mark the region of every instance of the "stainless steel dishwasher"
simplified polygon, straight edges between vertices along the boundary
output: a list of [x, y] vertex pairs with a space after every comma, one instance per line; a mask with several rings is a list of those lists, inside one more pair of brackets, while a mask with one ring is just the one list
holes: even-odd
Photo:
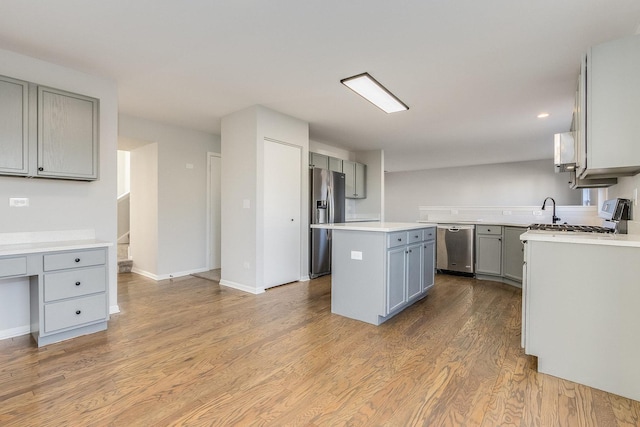
[[475, 254], [474, 250], [475, 232], [475, 225], [443, 224], [437, 226], [437, 269], [439, 270], [462, 273], [474, 275]]

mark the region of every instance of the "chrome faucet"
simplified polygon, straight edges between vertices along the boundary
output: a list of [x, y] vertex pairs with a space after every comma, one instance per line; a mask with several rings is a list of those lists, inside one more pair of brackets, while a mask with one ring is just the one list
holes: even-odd
[[541, 210], [545, 210], [546, 203], [549, 199], [551, 200], [553, 204], [552, 221], [553, 225], [554, 224], [562, 219], [556, 216], [556, 204], [555, 200], [551, 197], [547, 197], [543, 202], [543, 204], [541, 208]]

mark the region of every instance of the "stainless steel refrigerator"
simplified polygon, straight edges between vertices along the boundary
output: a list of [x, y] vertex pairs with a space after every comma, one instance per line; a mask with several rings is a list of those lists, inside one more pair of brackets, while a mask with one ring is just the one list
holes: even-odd
[[[310, 224], [340, 223], [345, 221], [345, 174], [320, 168], [311, 168], [310, 173]], [[310, 228], [310, 277], [314, 278], [331, 273], [331, 230]]]

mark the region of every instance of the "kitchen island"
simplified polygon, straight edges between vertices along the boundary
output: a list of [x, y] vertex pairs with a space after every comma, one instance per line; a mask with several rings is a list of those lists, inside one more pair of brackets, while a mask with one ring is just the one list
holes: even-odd
[[372, 324], [379, 325], [427, 295], [434, 284], [436, 227], [432, 224], [375, 222], [353, 222], [336, 224], [315, 224], [310, 227], [328, 229], [332, 230], [332, 260], [331, 309], [333, 313]]
[[525, 256], [522, 304], [522, 344], [526, 354], [538, 356], [538, 371], [583, 384], [640, 401], [640, 365], [637, 358], [640, 353], [640, 312], [638, 308], [640, 297], [640, 235], [625, 235], [578, 233], [559, 233], [540, 231], [528, 231], [520, 237], [525, 244]]

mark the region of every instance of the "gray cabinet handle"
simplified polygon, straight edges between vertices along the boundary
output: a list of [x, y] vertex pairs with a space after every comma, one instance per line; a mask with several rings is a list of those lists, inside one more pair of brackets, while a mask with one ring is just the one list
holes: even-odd
[[80, 286], [81, 284], [80, 280], [79, 282], [78, 280], [75, 284], [76, 286]]

